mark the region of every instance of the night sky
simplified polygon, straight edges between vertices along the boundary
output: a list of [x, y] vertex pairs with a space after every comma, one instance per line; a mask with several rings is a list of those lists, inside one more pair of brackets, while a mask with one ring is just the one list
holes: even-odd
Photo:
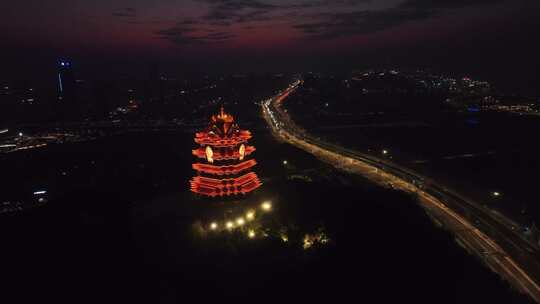
[[466, 73], [496, 80], [518, 73], [516, 87], [538, 87], [540, 42], [540, 1], [440, 0], [232, 0], [50, 0], [5, 0], [0, 5], [0, 24], [2, 31], [0, 46], [3, 50], [1, 80], [7, 80], [11, 77], [38, 77], [52, 69], [59, 58], [70, 58], [81, 71], [91, 74], [143, 73], [149, 64], [158, 63], [170, 72], [181, 71], [199, 72], [284, 71], [330, 70], [385, 66], [411, 67], [416, 66], [461, 73]]

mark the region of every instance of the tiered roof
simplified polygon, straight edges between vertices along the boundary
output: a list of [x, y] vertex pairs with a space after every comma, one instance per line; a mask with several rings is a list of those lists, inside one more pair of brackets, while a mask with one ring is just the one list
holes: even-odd
[[211, 121], [208, 128], [201, 132], [195, 133], [195, 142], [201, 146], [199, 148], [192, 150], [192, 154], [200, 159], [206, 159], [206, 163], [194, 163], [192, 167], [198, 172], [198, 176], [194, 177], [191, 181], [191, 191], [196, 193], [213, 197], [218, 196], [224, 196], [249, 193], [259, 187], [261, 184], [256, 174], [248, 171], [256, 165], [255, 159], [246, 160], [245, 158], [250, 155], [255, 151], [255, 147], [247, 145], [248, 140], [252, 138], [251, 132], [245, 130], [241, 130], [235, 122], [233, 116], [226, 113], [222, 107], [220, 113], [211, 117]]

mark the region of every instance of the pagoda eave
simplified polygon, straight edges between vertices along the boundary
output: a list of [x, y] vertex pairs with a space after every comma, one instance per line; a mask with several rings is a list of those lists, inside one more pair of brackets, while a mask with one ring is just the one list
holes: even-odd
[[255, 160], [252, 159], [236, 165], [224, 166], [218, 166], [200, 163], [196, 163], [192, 165], [193, 169], [199, 172], [221, 176], [226, 175], [235, 175], [240, 173], [253, 167], [257, 164]]

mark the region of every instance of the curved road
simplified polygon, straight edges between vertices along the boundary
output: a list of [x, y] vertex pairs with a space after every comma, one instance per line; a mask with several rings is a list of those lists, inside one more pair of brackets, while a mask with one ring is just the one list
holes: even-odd
[[304, 150], [341, 169], [362, 175], [379, 184], [416, 195], [420, 204], [432, 218], [454, 234], [458, 242], [470, 252], [481, 257], [485, 264], [506, 279], [516, 288], [540, 303], [540, 249], [516, 232], [514, 223], [501, 215], [493, 212], [479, 204], [470, 200], [419, 174], [384, 160], [323, 141], [310, 135], [297, 125], [281, 107], [284, 100], [302, 84], [302, 80], [298, 80], [274, 97], [262, 102], [263, 115], [275, 135], [281, 139]]

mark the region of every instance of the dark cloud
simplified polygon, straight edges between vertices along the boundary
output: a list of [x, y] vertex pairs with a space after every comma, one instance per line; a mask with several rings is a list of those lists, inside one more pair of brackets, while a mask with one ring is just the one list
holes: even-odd
[[189, 19], [181, 21], [177, 24], [184, 25], [195, 25], [200, 23], [201, 22], [192, 19]]
[[334, 8], [339, 7], [354, 6], [371, 2], [373, 0], [318, 0], [316, 1], [307, 1], [295, 4], [285, 5], [281, 6], [282, 8], [291, 9], [307, 9], [314, 8], [329, 7]]
[[[319, 14], [318, 16], [310, 16], [315, 21], [293, 25], [294, 27], [301, 30], [312, 39], [330, 39], [347, 36], [373, 33], [397, 26], [412, 21], [426, 19], [436, 16], [444, 15], [450, 9], [454, 9], [494, 4], [505, 0], [406, 0], [395, 7], [382, 10], [368, 10], [348, 12], [340, 12]], [[367, 0], [353, 0], [331, 1], [321, 0], [310, 3], [313, 5], [349, 5], [354, 6]]]
[[504, 1], [502, 0], [407, 0], [400, 5], [401, 8], [409, 8], [430, 9], [453, 8], [458, 8], [487, 5], [494, 4]]
[[229, 40], [235, 37], [233, 33], [211, 30], [200, 30], [193, 26], [198, 22], [189, 20], [187, 21], [182, 21], [173, 27], [157, 31], [155, 33], [159, 38], [167, 40], [175, 44], [182, 45], [207, 44], [221, 42]]
[[168, 28], [155, 32], [158, 37], [165, 39], [176, 44], [186, 45], [190, 44], [211, 43], [227, 41], [235, 37], [232, 33], [217, 29], [220, 27], [225, 27], [235, 23], [244, 23], [260, 21], [269, 19], [268, 13], [278, 7], [258, 1], [240, 0], [198, 0], [198, 2], [203, 2], [210, 5], [208, 13], [199, 19], [188, 19], [178, 22], [174, 27]]
[[[406, 0], [395, 7], [381, 10], [369, 10], [346, 12], [325, 13], [311, 16], [314, 21], [294, 25], [294, 27], [303, 31], [310, 39], [323, 40], [355, 35], [372, 33], [385, 30], [408, 22], [426, 19], [448, 13], [450, 9], [455, 9], [493, 4], [504, 1], [502, 0]], [[357, 1], [351, 0], [342, 0], [344, 1], [333, 2], [332, 5], [355, 5], [361, 3], [362, 0]], [[331, 5], [330, 1], [321, 0], [312, 3], [312, 5]]]
[[134, 8], [128, 7], [124, 7], [126, 8], [119, 8], [112, 12], [112, 15], [116, 17], [127, 18], [135, 18], [137, 15], [137, 10]]
[[255, 0], [197, 0], [200, 2], [204, 2], [215, 6], [216, 9], [222, 10], [235, 11], [247, 9], [270, 9], [277, 8], [278, 6], [271, 4], [266, 3]]
[[[257, 22], [281, 20], [293, 25], [292, 27], [303, 32], [308, 39], [319, 40], [327, 40], [342, 37], [373, 33], [399, 26], [408, 22], [427, 19], [445, 14], [451, 9], [490, 4], [502, 1], [496, 0], [406, 0], [389, 8], [377, 10], [360, 10], [361, 5], [371, 2], [373, 0], [307, 0], [295, 3], [289, 3], [283, 2], [279, 4], [266, 2], [259, 0], [195, 0], [208, 5], [208, 13], [197, 20], [185, 20], [177, 24], [181, 29], [175, 27], [158, 32], [161, 37], [176, 42], [204, 42], [218, 40], [211, 36], [199, 37], [194, 37], [185, 33], [185, 28], [192, 28], [196, 27], [209, 28], [227, 27], [236, 24], [242, 24], [243, 29], [254, 29], [264, 25]], [[219, 40], [223, 41], [232, 38], [232, 35], [222, 35]], [[166, 32], [171, 30], [176, 31], [175, 35]], [[302, 24], [295, 20], [305, 20]]]
[[203, 36], [197, 37], [200, 39], [207, 42], [214, 41], [212, 42], [227, 40], [234, 38], [235, 36], [234, 34], [227, 32], [212, 32]]
[[372, 0], [322, 0], [308, 1], [292, 4], [272, 4], [254, 0], [199, 0], [197, 1], [207, 3], [211, 6], [209, 14], [205, 17], [208, 19], [221, 20], [229, 20], [237, 22], [242, 22], [257, 21], [262, 16], [274, 11], [286, 11], [302, 9], [307, 9], [325, 7], [332, 7], [355, 6], [362, 3], [370, 2]]
[[242, 0], [199, 0], [199, 2], [204, 2], [209, 4], [210, 6], [208, 14], [203, 17], [209, 23], [213, 25], [226, 26], [236, 23], [256, 22], [270, 19], [269, 18], [269, 13], [280, 8], [278, 6], [258, 1]]
[[287, 18], [294, 16], [291, 14], [284, 14], [278, 15], [272, 14], [268, 11], [258, 10], [257, 11], [229, 14], [225, 15], [217, 14], [210, 14], [205, 16], [201, 24], [206, 24], [213, 27], [227, 27], [236, 24], [244, 25], [243, 28], [252, 28], [264, 26], [255, 24], [265, 21], [269, 21], [274, 22], [279, 21], [283, 21], [291, 20]]
[[300, 15], [298, 12], [315, 8], [327, 7], [332, 8], [354, 6], [363, 3], [369, 2], [372, 0], [325, 0], [305, 1], [293, 4], [271, 4], [266, 2], [255, 0], [195, 0], [209, 5], [209, 12], [202, 18], [206, 23], [213, 26], [229, 26], [233, 24], [246, 23], [252, 23], [271, 20], [285, 19]]
[[426, 19], [433, 16], [437, 13], [433, 10], [413, 9], [415, 10], [403, 9], [388, 9], [377, 11], [361, 11], [337, 13], [327, 13], [319, 14], [316, 21], [294, 25], [294, 27], [301, 30], [311, 38], [321, 40], [332, 39], [347, 36], [371, 33], [384, 30], [411, 21]]

